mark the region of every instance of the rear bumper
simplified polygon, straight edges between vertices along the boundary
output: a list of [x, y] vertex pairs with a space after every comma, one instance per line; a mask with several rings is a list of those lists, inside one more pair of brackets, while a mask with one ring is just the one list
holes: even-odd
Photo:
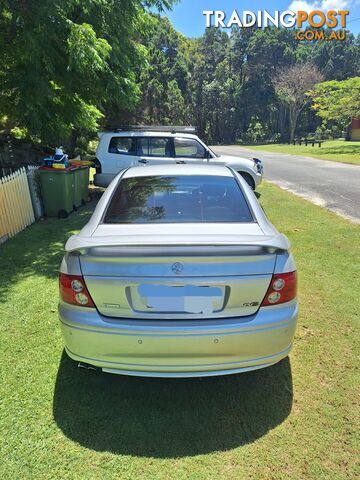
[[291, 348], [296, 326], [298, 311], [297, 301], [293, 301], [281, 306], [261, 308], [254, 316], [227, 319], [186, 321], [166, 321], [115, 319], [102, 316], [95, 310], [63, 304], [59, 305], [60, 322], [67, 352], [72, 359], [99, 367], [106, 372], [141, 376], [172, 377], [188, 377], [232, 374], [267, 367], [286, 357]]
[[261, 184], [263, 177], [263, 173], [261, 172], [262, 173], [258, 172], [255, 172], [253, 176], [255, 184], [255, 188], [260, 185], [260, 182]]

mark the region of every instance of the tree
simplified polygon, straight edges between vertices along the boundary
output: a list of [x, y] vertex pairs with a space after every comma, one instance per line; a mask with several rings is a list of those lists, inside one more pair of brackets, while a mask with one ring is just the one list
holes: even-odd
[[147, 50], [146, 62], [140, 65], [137, 74], [138, 84], [142, 94], [133, 116], [133, 123], [164, 124], [176, 124], [189, 123], [188, 106], [189, 55], [188, 40], [175, 30], [168, 19], [157, 15], [151, 15], [152, 27], [148, 29], [147, 34], [143, 39], [143, 43]]
[[360, 34], [356, 38], [353, 34], [348, 33], [344, 41], [303, 41], [299, 42], [296, 51], [296, 63], [302, 63], [311, 60], [321, 71], [326, 80], [341, 80], [358, 75], [360, 74]]
[[287, 105], [289, 113], [290, 133], [290, 144], [294, 139], [295, 133], [299, 117], [304, 108], [309, 104], [310, 100], [307, 92], [313, 88], [315, 84], [319, 83], [323, 78], [319, 70], [314, 64], [308, 62], [303, 64], [297, 64], [280, 69], [273, 81], [275, 90], [280, 100]]
[[169, 82], [166, 97], [166, 101], [165, 106], [166, 116], [165, 121], [169, 124], [185, 124], [185, 125], [189, 123], [189, 117], [182, 92], [181, 91], [176, 80], [174, 79]]
[[349, 127], [352, 118], [360, 118], [360, 77], [354, 77], [341, 81], [328, 81], [317, 84], [310, 93], [313, 103], [312, 108], [316, 113], [320, 117], [326, 122], [333, 121], [343, 128]]
[[253, 34], [250, 37], [246, 51], [246, 57], [245, 70], [247, 73], [240, 101], [242, 121], [239, 117], [239, 122], [243, 123], [243, 135], [247, 131], [254, 117], [261, 119], [262, 125], [269, 131], [277, 132], [281, 131], [285, 138], [287, 125], [283, 118], [286, 116], [286, 108], [284, 104], [279, 101], [274, 88], [273, 79], [279, 70], [295, 63], [295, 55], [299, 43], [295, 39], [293, 31], [286, 29], [267, 28], [263, 29], [254, 28]]
[[177, 32], [166, 17], [153, 14], [154, 8], [169, 8], [175, 0], [29, 0], [0, 0], [0, 83], [0, 126], [20, 137], [50, 146], [62, 143], [71, 153], [77, 145], [86, 145], [90, 136], [98, 129], [130, 123], [151, 124], [193, 124], [199, 126], [199, 134], [210, 142], [232, 142], [237, 139], [267, 139], [294, 137], [295, 131], [312, 132], [320, 125], [320, 117], [331, 114], [324, 109], [310, 108], [310, 97], [304, 94], [322, 80], [343, 80], [360, 74], [360, 37], [349, 34], [343, 42], [297, 42], [291, 29], [260, 28], [234, 29], [230, 32], [209, 27], [200, 38], [190, 39]]
[[141, 94], [135, 73], [137, 66], [146, 63], [146, 50], [139, 40], [151, 23], [151, 19], [144, 7], [168, 8], [173, 0], [64, 0], [20, 1], [0, 0], [0, 79], [1, 83], [0, 100], [0, 117], [6, 118], [6, 130], [17, 127], [25, 130], [30, 138], [53, 146], [64, 141], [72, 148], [80, 131], [93, 132], [98, 128], [99, 120], [109, 112], [113, 115], [125, 108], [132, 108]]
[[[166, 18], [155, 16], [152, 30], [143, 38], [144, 45], [148, 51], [147, 64], [140, 64], [138, 74], [138, 86], [143, 93], [131, 121], [135, 123], [192, 123], [198, 126], [200, 135], [208, 141], [230, 143], [237, 139], [246, 139], [256, 131], [255, 137], [259, 138], [259, 130], [261, 125], [261, 138], [287, 138], [290, 133], [289, 122], [289, 106], [275, 91], [274, 78], [285, 69], [298, 64], [301, 71], [299, 78], [303, 77], [307, 63], [315, 64], [326, 79], [342, 79], [355, 74], [360, 64], [360, 38], [349, 34], [344, 42], [297, 42], [291, 29], [257, 28], [239, 29], [235, 28], [228, 34], [216, 28], [207, 28], [202, 38], [188, 39], [177, 32]], [[314, 132], [321, 122], [310, 107], [310, 99], [305, 97], [296, 121], [298, 130], [302, 132]]]

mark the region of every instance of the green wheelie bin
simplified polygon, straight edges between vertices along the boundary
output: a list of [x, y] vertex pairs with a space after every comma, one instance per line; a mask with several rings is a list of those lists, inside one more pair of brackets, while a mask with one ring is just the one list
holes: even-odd
[[83, 176], [83, 201], [85, 202], [89, 202], [90, 200], [89, 188], [90, 174], [90, 167], [86, 166], [84, 166], [83, 168], [82, 166]]
[[72, 169], [74, 173], [74, 182], [73, 199], [74, 209], [78, 208], [82, 205], [83, 201], [83, 176], [82, 169], [81, 167], [77, 167]]
[[67, 169], [39, 169], [40, 180], [45, 216], [51, 217], [66, 218], [73, 209], [74, 207], [74, 174], [73, 170]]
[[80, 166], [79, 169], [81, 177], [81, 196], [82, 202], [83, 204], [89, 201], [90, 200], [89, 189], [89, 167], [87, 166]]

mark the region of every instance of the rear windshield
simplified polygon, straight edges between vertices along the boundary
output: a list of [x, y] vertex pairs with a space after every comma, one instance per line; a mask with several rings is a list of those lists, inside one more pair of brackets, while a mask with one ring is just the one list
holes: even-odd
[[145, 176], [122, 179], [113, 196], [104, 218], [104, 223], [180, 223], [247, 222], [254, 222], [253, 218], [246, 200], [235, 178], [219, 176]]

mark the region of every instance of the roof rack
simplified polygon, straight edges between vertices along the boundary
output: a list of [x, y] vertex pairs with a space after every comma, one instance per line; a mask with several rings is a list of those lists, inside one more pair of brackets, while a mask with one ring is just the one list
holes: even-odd
[[197, 127], [193, 126], [158, 126], [160, 125], [152, 126], [129, 125], [125, 125], [119, 127], [114, 130], [115, 132], [128, 131], [160, 132], [183, 133], [197, 133]]

